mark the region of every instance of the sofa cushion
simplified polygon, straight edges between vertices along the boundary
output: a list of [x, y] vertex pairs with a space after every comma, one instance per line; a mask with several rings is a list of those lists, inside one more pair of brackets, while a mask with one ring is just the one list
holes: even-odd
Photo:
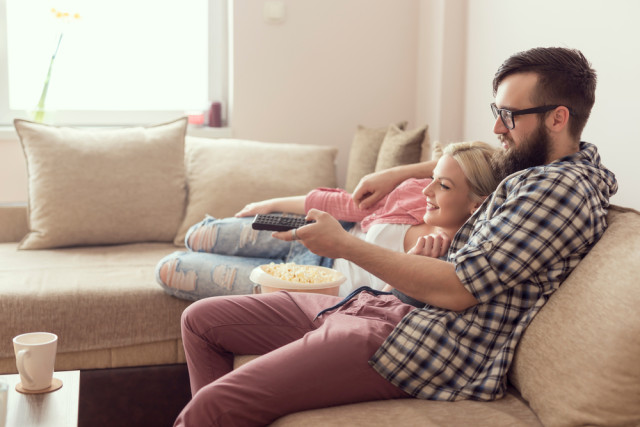
[[543, 426], [535, 415], [522, 400], [512, 393], [507, 393], [504, 398], [490, 402], [481, 402], [468, 400], [453, 402], [434, 401], [415, 399], [401, 399], [367, 402], [306, 411], [290, 414], [275, 421], [271, 427], [328, 427], [353, 426], [384, 427], [397, 425], [402, 426], [441, 427], [458, 426], [491, 427], [501, 426], [518, 427]]
[[519, 390], [545, 425], [640, 425], [640, 304], [640, 288], [636, 269], [640, 252], [640, 213], [632, 210], [612, 207], [608, 216], [609, 227], [601, 239], [550, 299], [528, 327], [519, 344], [510, 373], [510, 380]]
[[171, 242], [183, 217], [186, 196], [184, 162], [184, 142], [187, 120], [183, 118], [170, 123], [145, 128], [140, 127], [106, 130], [89, 130], [50, 126], [17, 119], [14, 124], [21, 141], [27, 163], [29, 195], [29, 232], [21, 242], [20, 249], [37, 249], [83, 245], [94, 245], [160, 241]]
[[193, 137], [187, 137], [185, 158], [188, 184], [188, 200], [185, 216], [174, 240], [176, 245], [184, 245], [184, 238], [190, 226], [204, 219], [206, 214], [219, 218], [232, 216], [248, 203], [276, 197], [303, 195], [315, 187], [336, 187], [335, 159], [338, 151], [335, 147], [298, 144], [270, 143], [230, 139], [220, 139], [216, 140]]
[[[428, 126], [410, 130], [404, 130], [399, 128], [395, 125], [390, 125], [381, 145], [374, 171], [378, 171], [401, 165], [416, 163], [422, 160], [428, 160], [431, 154], [430, 143], [428, 133]], [[428, 154], [427, 158], [422, 156], [423, 153]]]
[[[170, 243], [148, 243], [32, 251], [16, 251], [16, 243], [0, 243], [0, 358], [13, 358], [12, 338], [18, 334], [31, 331], [45, 330], [58, 334], [58, 354], [100, 353], [101, 350], [180, 340], [180, 315], [190, 303], [167, 295], [156, 283], [154, 270], [158, 260], [175, 250], [175, 246]], [[66, 368], [74, 368], [73, 363], [64, 364], [66, 356], [60, 360]], [[106, 364], [119, 364], [127, 361], [107, 360]], [[110, 359], [116, 357], [113, 352], [109, 352]]]
[[[378, 157], [379, 151], [389, 127], [374, 128], [370, 128], [360, 125], [358, 125], [351, 144], [348, 161], [345, 188], [349, 192], [353, 192], [360, 180], [366, 175], [374, 172]], [[399, 129], [405, 129], [408, 122], [404, 121], [396, 124]]]

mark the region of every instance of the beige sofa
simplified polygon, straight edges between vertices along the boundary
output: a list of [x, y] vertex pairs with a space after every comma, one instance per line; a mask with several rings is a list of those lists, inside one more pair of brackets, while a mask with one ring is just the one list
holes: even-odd
[[[640, 212], [613, 206], [608, 214], [609, 228], [594, 248], [546, 304], [530, 325], [519, 344], [509, 376], [510, 389], [504, 398], [491, 402], [464, 401], [456, 402], [421, 401], [416, 399], [361, 403], [332, 408], [317, 409], [288, 415], [275, 422], [273, 426], [339, 426], [343, 425], [376, 426], [404, 425], [412, 426], [517, 426], [640, 425], [640, 284], [640, 277], [636, 271], [640, 264]], [[237, 357], [237, 364], [247, 363], [251, 357]]]
[[[54, 128], [27, 122], [17, 123], [29, 169], [29, 206], [0, 206], [0, 373], [16, 372], [11, 337], [23, 332], [47, 329], [60, 335], [56, 370], [143, 367], [185, 363], [179, 328], [180, 314], [189, 303], [165, 294], [155, 281], [154, 269], [158, 259], [179, 248], [187, 228], [205, 215], [228, 216], [250, 201], [271, 197], [301, 194], [316, 186], [336, 186], [335, 161], [337, 150], [330, 147], [184, 137], [184, 120], [156, 127], [103, 133]], [[509, 379], [512, 385], [509, 394], [497, 402], [436, 402], [413, 400], [363, 403], [291, 414], [277, 421], [274, 425], [517, 425], [640, 424], [640, 319], [636, 308], [640, 303], [640, 288], [634, 267], [640, 264], [640, 213], [613, 207], [609, 215], [610, 227], [600, 242], [538, 315], [520, 343]], [[429, 158], [431, 151], [425, 128], [407, 132], [395, 126], [378, 129], [357, 128], [351, 149], [347, 183], [352, 186], [363, 174], [382, 168]], [[237, 365], [250, 361], [251, 356], [237, 357]]]

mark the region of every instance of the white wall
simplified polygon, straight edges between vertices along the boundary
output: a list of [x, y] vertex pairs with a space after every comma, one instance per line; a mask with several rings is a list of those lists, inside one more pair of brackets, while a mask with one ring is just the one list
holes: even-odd
[[[236, 138], [339, 146], [340, 150], [338, 165], [339, 182], [343, 184], [350, 144], [358, 123], [370, 127], [379, 127], [403, 120], [413, 121], [415, 116], [418, 46], [417, 32], [420, 2], [416, 1], [376, 0], [306, 0], [286, 1], [286, 21], [280, 25], [267, 24], [263, 18], [263, 1], [236, 0], [234, 26], [234, 96], [232, 116], [233, 133]], [[422, 123], [409, 123], [413, 128]]]
[[[411, 127], [429, 123], [430, 138], [447, 142], [468, 139], [496, 140], [492, 132], [493, 118], [488, 106], [492, 100], [491, 83], [495, 70], [511, 53], [537, 46], [566, 46], [580, 48], [592, 62], [599, 75], [596, 105], [582, 138], [598, 145], [604, 162], [618, 177], [620, 189], [612, 202], [640, 209], [640, 196], [633, 186], [639, 181], [632, 165], [640, 153], [635, 125], [640, 114], [640, 87], [636, 82], [640, 69], [640, 58], [638, 53], [640, 2], [630, 0], [286, 0], [286, 21], [279, 25], [267, 24], [263, 18], [263, 0], [236, 0], [234, 23], [234, 102], [232, 108], [233, 137], [266, 141], [332, 145], [340, 148], [338, 163], [339, 182], [344, 183], [348, 151], [356, 125], [377, 126], [408, 119]], [[26, 200], [26, 172], [18, 141], [0, 141], [0, 202]]]
[[492, 100], [491, 84], [496, 68], [512, 53], [538, 46], [560, 46], [580, 49], [591, 62], [598, 75], [596, 102], [581, 139], [597, 144], [604, 164], [615, 173], [620, 187], [617, 195], [612, 198], [613, 203], [640, 209], [640, 194], [635, 186], [640, 182], [635, 164], [640, 157], [640, 145], [638, 141], [640, 109], [640, 86], [637, 81], [640, 74], [640, 57], [638, 53], [640, 2], [633, 0], [484, 0], [468, 2], [467, 55], [464, 137], [496, 141], [492, 132], [493, 118], [488, 105]]

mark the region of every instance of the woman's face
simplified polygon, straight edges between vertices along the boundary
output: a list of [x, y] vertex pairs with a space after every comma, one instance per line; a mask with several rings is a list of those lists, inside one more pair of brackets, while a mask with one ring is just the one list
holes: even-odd
[[446, 228], [456, 231], [461, 227], [478, 205], [470, 200], [470, 189], [465, 176], [457, 161], [452, 157], [445, 154], [439, 160], [434, 170], [433, 181], [422, 192], [427, 198], [427, 210], [424, 219], [425, 223], [432, 226]]

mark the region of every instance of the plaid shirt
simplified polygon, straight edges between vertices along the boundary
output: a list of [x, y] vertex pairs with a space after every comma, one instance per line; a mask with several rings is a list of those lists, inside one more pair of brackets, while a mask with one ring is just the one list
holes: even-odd
[[505, 393], [507, 371], [511, 364], [516, 346], [526, 327], [552, 294], [597, 241], [605, 230], [608, 199], [617, 190], [616, 177], [602, 166], [595, 146], [583, 142], [580, 151], [551, 164], [528, 169], [507, 177], [493, 194], [459, 231], [452, 242], [448, 257], [462, 283], [478, 300], [478, 304], [460, 313], [431, 306], [415, 310], [405, 316], [369, 362], [385, 378], [408, 393], [419, 398], [451, 401], [464, 399], [491, 400], [501, 397]]

